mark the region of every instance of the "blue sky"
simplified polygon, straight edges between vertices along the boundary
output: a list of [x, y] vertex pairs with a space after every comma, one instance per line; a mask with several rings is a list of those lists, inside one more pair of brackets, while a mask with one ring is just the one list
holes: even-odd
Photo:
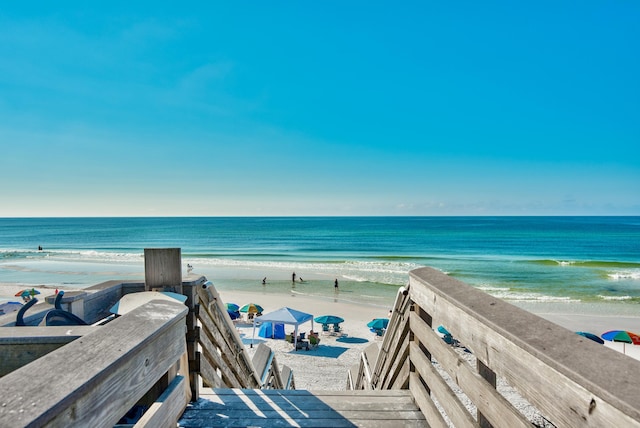
[[640, 3], [633, 1], [530, 2], [335, 2], [185, 2], [169, 6], [151, 2], [110, 2], [107, 8], [84, 2], [26, 2], [4, 4], [0, 12], [0, 216], [350, 215], [640, 215]]

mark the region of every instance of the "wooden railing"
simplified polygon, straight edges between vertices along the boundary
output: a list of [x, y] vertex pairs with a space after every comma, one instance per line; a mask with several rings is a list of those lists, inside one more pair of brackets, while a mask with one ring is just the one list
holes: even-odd
[[[190, 398], [186, 366], [185, 319], [187, 308], [180, 303], [154, 300], [103, 326], [97, 327], [71, 342], [9, 373], [0, 379], [0, 427], [37, 427], [41, 426], [70, 427], [76, 426], [113, 427], [133, 406], [140, 405], [147, 409], [136, 427], [163, 427], [174, 426]], [[42, 327], [17, 327], [25, 329]]]
[[[640, 384], [633, 376], [640, 371], [640, 362], [605, 347], [530, 313], [498, 299], [433, 269], [422, 268], [410, 272], [409, 286], [401, 289], [396, 300], [393, 314], [375, 363], [368, 359], [370, 367], [352, 371], [350, 386], [354, 389], [410, 389], [430, 426], [530, 427], [531, 423], [511, 402], [496, 389], [497, 379], [503, 380], [532, 405], [543, 419], [557, 427], [640, 427]], [[476, 362], [473, 367], [433, 330], [442, 324], [473, 356]], [[371, 370], [370, 377], [353, 375]], [[436, 363], [449, 376], [444, 376], [435, 368]]]
[[202, 357], [200, 361], [200, 367], [202, 379], [210, 387], [251, 388], [259, 388], [261, 382], [248, 354], [236, 329], [227, 313], [227, 310], [218, 293], [211, 283], [207, 282], [197, 289], [199, 300], [198, 318], [201, 324], [200, 332], [198, 336], [202, 350]]
[[[147, 410], [135, 427], [173, 426], [190, 400], [198, 400], [200, 377], [204, 384], [212, 387], [293, 389], [295, 385], [291, 369], [283, 365], [281, 372], [272, 350], [262, 344], [251, 359], [215, 288], [205, 277], [193, 277], [182, 283], [183, 292], [187, 295], [186, 305], [170, 302], [170, 310], [153, 305], [162, 301], [153, 302], [115, 319], [108, 309], [126, 294], [145, 291], [145, 284], [110, 281], [79, 291], [65, 294], [62, 301], [63, 308], [82, 318], [90, 324], [107, 322], [102, 325], [51, 327], [37, 326], [52, 306], [44, 301], [30, 309], [25, 319], [30, 326], [15, 327], [15, 314], [0, 317], [0, 426], [112, 426], [138, 402]], [[153, 415], [162, 415], [163, 423], [158, 423], [154, 416], [151, 423], [147, 420]], [[76, 389], [59, 388], [61, 382]], [[86, 412], [95, 412], [95, 416], [87, 417]]]

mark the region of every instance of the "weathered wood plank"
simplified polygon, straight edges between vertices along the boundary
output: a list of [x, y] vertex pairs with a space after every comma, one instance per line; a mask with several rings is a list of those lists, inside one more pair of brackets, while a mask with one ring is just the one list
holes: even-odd
[[384, 388], [383, 384], [389, 383], [388, 376], [394, 376], [392, 366], [398, 367], [398, 354], [403, 346], [403, 342], [405, 342], [409, 332], [408, 323], [408, 316], [406, 320], [402, 320], [396, 323], [397, 330], [392, 330], [388, 329], [381, 346], [380, 352], [375, 364], [372, 377], [372, 384], [373, 388]]
[[429, 393], [423, 384], [418, 374], [413, 371], [410, 375], [410, 390], [415, 401], [427, 420], [430, 427], [435, 428], [449, 428], [449, 426], [444, 419], [442, 415], [431, 398]]
[[[211, 363], [209, 358], [205, 357], [203, 352], [200, 362], [200, 375], [204, 384], [214, 388], [219, 388], [228, 387], [218, 373], [216, 367]], [[202, 395], [202, 391], [200, 391], [200, 395]]]
[[413, 427], [428, 427], [422, 413], [414, 402], [410, 391], [330, 391], [272, 390], [242, 390], [216, 389], [210, 400], [208, 395], [203, 395], [203, 399], [188, 407], [179, 423], [180, 427], [213, 426], [251, 426], [276, 427], [280, 426], [323, 427]]
[[408, 389], [409, 385], [409, 379], [411, 368], [411, 363], [409, 358], [405, 358], [403, 364], [400, 368], [396, 377], [394, 381], [390, 386], [390, 388], [397, 389]]
[[221, 428], [232, 427], [236, 428], [257, 427], [271, 428], [288, 427], [321, 428], [397, 428], [400, 426], [404, 428], [425, 428], [424, 421], [416, 420], [373, 420], [369, 419], [361, 420], [349, 420], [345, 418], [328, 420], [322, 419], [272, 418], [268, 419], [264, 418], [242, 419], [224, 419], [220, 418], [213, 421], [196, 419], [192, 420], [186, 420], [180, 423], [179, 427], [188, 428], [216, 427]]
[[235, 372], [243, 387], [259, 387], [260, 381], [256, 373], [252, 363], [235, 327], [227, 314], [226, 309], [221, 301], [217, 292], [213, 286], [204, 285], [197, 289], [199, 298], [201, 303], [200, 308], [201, 313], [199, 318], [208, 331], [207, 334], [211, 334], [213, 342], [217, 344], [221, 351], [221, 355], [229, 365], [229, 368]]
[[[456, 382], [463, 391], [489, 421], [495, 426], [503, 424], [509, 427], [518, 427], [527, 428], [531, 426], [530, 422], [519, 413], [496, 389], [469, 366], [451, 347], [447, 346], [437, 334], [414, 312], [411, 318], [411, 327], [414, 334], [426, 347], [432, 355]], [[423, 357], [424, 353], [416, 347], [412, 347], [411, 359], [413, 362], [415, 356]], [[430, 365], [430, 372], [441, 378]], [[441, 396], [435, 394], [439, 401]], [[427, 382], [430, 387], [431, 382]]]
[[408, 391], [404, 390], [378, 390], [365, 392], [349, 390], [292, 390], [288, 391], [274, 390], [234, 389], [228, 388], [215, 389], [211, 392], [204, 391], [218, 396], [231, 395], [237, 395], [241, 393], [247, 395], [268, 395], [266, 396], [279, 395], [293, 396], [300, 395], [305, 396], [312, 395], [316, 397], [358, 397], [367, 397], [371, 398], [382, 397], [398, 397], [402, 398], [410, 395]]
[[[152, 301], [90, 333], [7, 375], [0, 380], [0, 426], [77, 426], [112, 427], [168, 370], [186, 350], [184, 335], [185, 329], [184, 320], [187, 310], [182, 304], [166, 301]], [[42, 376], [32, 376], [32, 372], [47, 374]]]
[[488, 367], [504, 378], [556, 425], [573, 427], [640, 426], [640, 384], [625, 374], [640, 371], [640, 362], [579, 337], [572, 332], [478, 290], [429, 267], [410, 271], [411, 296], [437, 323], [442, 324]]
[[163, 394], [156, 400], [144, 414], [140, 420], [134, 425], [134, 428], [174, 428], [176, 425], [189, 401], [189, 397], [187, 393], [189, 386], [186, 377], [181, 375], [175, 377]]
[[[224, 353], [230, 351], [223, 349], [220, 351], [214, 342], [209, 338], [209, 334], [200, 334], [200, 341], [202, 348], [202, 354], [201, 365], [204, 360], [209, 362], [214, 369], [219, 370], [222, 376], [223, 384], [228, 387], [239, 388], [244, 386], [239, 378], [237, 373], [233, 371], [230, 365], [232, 355]], [[212, 381], [209, 379], [205, 379], [208, 384]], [[212, 333], [214, 332], [206, 330], [206, 333]], [[216, 336], [214, 333], [212, 336]]]
[[[391, 410], [370, 409], [342, 410], [331, 409], [315, 410], [305, 410], [303, 415], [299, 412], [289, 416], [293, 418], [318, 419], [328, 420], [345, 418], [352, 421], [357, 419], [366, 420], [403, 420], [407, 419], [412, 420], [420, 420], [425, 418], [419, 410], [415, 410], [415, 404], [412, 409], [408, 410], [395, 409]], [[245, 407], [243, 408], [235, 408], [231, 417], [238, 419], [246, 419], [258, 417], [263, 417], [267, 419], [278, 418], [283, 412], [295, 412], [295, 408], [285, 409], [278, 407], [277, 411], [272, 408], [252, 410]], [[198, 418], [214, 419], [220, 416], [220, 409], [200, 409], [197, 414], [187, 414], [182, 420]]]
[[478, 426], [475, 420], [463, 404], [459, 400], [456, 395], [434, 368], [430, 360], [428, 360], [415, 342], [412, 342], [410, 348], [411, 360], [416, 369], [416, 373], [419, 373], [430, 390], [432, 395], [436, 398], [455, 427], [476, 427]]
[[66, 326], [32, 327], [4, 327], [0, 328], [0, 377], [29, 363], [77, 339], [100, 327], [86, 326]]
[[406, 362], [409, 356], [409, 341], [408, 326], [409, 316], [406, 320], [407, 334], [402, 336], [402, 341], [397, 342], [394, 348], [394, 357], [388, 361], [393, 364], [388, 365], [384, 376], [382, 376], [381, 388], [384, 389], [389, 388], [390, 385], [399, 384], [403, 385], [408, 382], [408, 373], [404, 373], [405, 377], [399, 377], [402, 373]]
[[[320, 403], [336, 410], [365, 410], [369, 411], [378, 410], [390, 411], [401, 410], [415, 410], [415, 405], [408, 394], [401, 396], [373, 396], [366, 394], [362, 395], [317, 395], [308, 391], [304, 395], [298, 394], [288, 394], [289, 390], [282, 390], [282, 394], [248, 394], [243, 392], [238, 395], [203, 395], [204, 401], [197, 407], [201, 409], [218, 409], [222, 408], [235, 409], [246, 408], [248, 399], [256, 409], [268, 409], [273, 407], [273, 402], [284, 409], [313, 410], [317, 410]], [[213, 400], [207, 403], [207, 399]]]

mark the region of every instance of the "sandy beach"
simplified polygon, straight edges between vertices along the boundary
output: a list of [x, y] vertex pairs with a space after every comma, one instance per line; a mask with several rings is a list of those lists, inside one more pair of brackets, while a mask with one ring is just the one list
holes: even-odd
[[[309, 313], [316, 317], [323, 315], [336, 315], [346, 320], [341, 324], [343, 335], [320, 334], [320, 346], [314, 349], [294, 351], [293, 346], [284, 340], [259, 337], [257, 327], [254, 334], [253, 324], [240, 321], [235, 324], [251, 356], [259, 343], [264, 343], [276, 352], [278, 364], [290, 366], [294, 372], [296, 389], [341, 390], [345, 388], [348, 368], [359, 362], [361, 352], [372, 343], [381, 343], [380, 339], [373, 334], [366, 325], [371, 319], [387, 317], [393, 301], [388, 301], [388, 307], [358, 304], [340, 298], [336, 294], [335, 298], [310, 296], [271, 290], [267, 287], [260, 292], [254, 292], [227, 290], [218, 290], [225, 303], [235, 303], [241, 306], [247, 303], [256, 303], [262, 306], [265, 314], [284, 307], [288, 307]], [[599, 335], [605, 331], [613, 329], [622, 329], [636, 332], [640, 331], [640, 316], [619, 316], [611, 313], [605, 314], [580, 313], [577, 305], [561, 306], [538, 305], [524, 308], [572, 331], [588, 331]], [[627, 355], [640, 360], [640, 346], [619, 343], [605, 342], [605, 346], [620, 352], [624, 350]], [[24, 288], [17, 284], [0, 284], [0, 298], [21, 301], [14, 295]], [[42, 294], [35, 296], [42, 302], [46, 296], [55, 294], [55, 289], [42, 286], [34, 288]], [[318, 323], [308, 322], [300, 326], [299, 331], [307, 333], [313, 328], [315, 332], [323, 330]], [[284, 325], [286, 334], [293, 331], [293, 326]], [[250, 347], [253, 341], [254, 347]]]

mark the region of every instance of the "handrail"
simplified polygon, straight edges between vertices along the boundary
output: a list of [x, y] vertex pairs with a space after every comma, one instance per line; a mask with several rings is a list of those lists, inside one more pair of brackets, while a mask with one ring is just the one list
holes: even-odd
[[[154, 300], [100, 327], [30, 363], [9, 373], [0, 379], [0, 426], [66, 426], [113, 427], [129, 410], [152, 391], [162, 378], [169, 388], [164, 392], [171, 393], [172, 413], [163, 413], [164, 424], [176, 422], [189, 399], [189, 389], [184, 377], [185, 367], [180, 368], [180, 376], [174, 371], [186, 354], [185, 328], [186, 307], [176, 302]], [[167, 412], [166, 406], [156, 406], [154, 411]], [[150, 413], [145, 417], [149, 420], [155, 420]]]
[[214, 387], [249, 388], [260, 388], [261, 380], [243, 343], [217, 291], [211, 282], [207, 282], [197, 289], [200, 305], [198, 315], [204, 334], [200, 334], [200, 342], [204, 358], [201, 362], [201, 375], [206, 383]]
[[[581, 427], [613, 426], [640, 427], [640, 384], [627, 374], [640, 372], [640, 362], [600, 345], [526, 311], [500, 300], [431, 268], [422, 268], [411, 271], [406, 302], [398, 296], [369, 387], [377, 389], [409, 389], [423, 412], [430, 426], [447, 426], [447, 419], [456, 426], [532, 426], [530, 422], [496, 389], [496, 379], [503, 379], [534, 406], [542, 417], [556, 426]], [[477, 362], [475, 367], [469, 364], [432, 329], [442, 324], [470, 352]], [[477, 409], [477, 416], [464, 405], [453, 391], [452, 381]], [[448, 373], [446, 381], [435, 367], [434, 361]]]
[[[287, 376], [287, 382], [283, 380], [275, 355], [272, 350], [263, 344], [257, 349], [253, 359], [249, 357], [248, 351], [244, 345], [234, 324], [228, 315], [227, 310], [212, 282], [208, 281], [196, 290], [200, 301], [198, 317], [202, 325], [202, 334], [200, 334], [200, 344], [202, 348], [201, 375], [206, 383], [214, 387], [246, 388], [269, 389], [267, 388], [284, 389], [290, 388], [293, 384], [292, 374]], [[256, 364], [260, 366], [258, 371]]]

